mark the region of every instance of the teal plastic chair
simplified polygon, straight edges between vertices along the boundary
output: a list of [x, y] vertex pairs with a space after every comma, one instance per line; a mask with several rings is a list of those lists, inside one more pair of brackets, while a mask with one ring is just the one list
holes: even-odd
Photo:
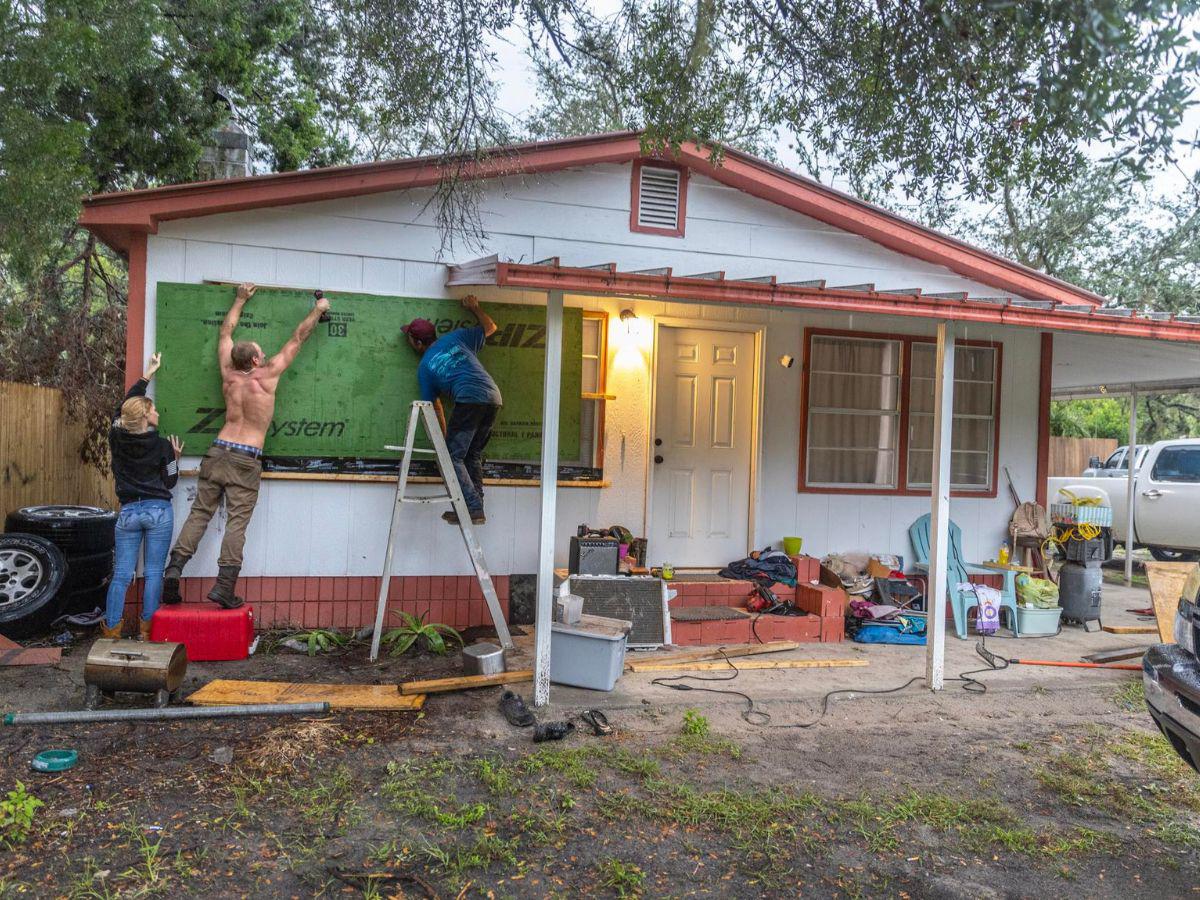
[[[962, 551], [961, 529], [951, 520], [948, 527], [949, 536], [947, 589], [953, 612], [957, 636], [961, 639], [967, 639], [967, 615], [970, 609], [978, 605], [974, 592], [957, 589], [959, 584], [968, 582], [970, 574], [1003, 575], [1001, 592], [1001, 609], [1008, 611], [1008, 624], [1014, 636], [1018, 636], [1015, 585], [1015, 572], [1008, 570], [1000, 571], [965, 562]], [[923, 573], [928, 586], [931, 516], [925, 513], [910, 526], [909, 535], [914, 552], [914, 568]]]

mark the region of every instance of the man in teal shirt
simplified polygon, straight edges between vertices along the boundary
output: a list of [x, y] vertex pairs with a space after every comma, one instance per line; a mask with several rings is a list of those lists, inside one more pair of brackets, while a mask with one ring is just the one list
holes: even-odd
[[[418, 318], [402, 328], [410, 345], [421, 358], [418, 369], [418, 383], [421, 400], [433, 402], [449, 451], [473, 524], [484, 524], [486, 520], [483, 507], [483, 452], [490, 438], [494, 423], [503, 401], [497, 385], [477, 358], [487, 339], [497, 330], [497, 325], [480, 307], [476, 298], [472, 294], [462, 301], [463, 307], [473, 314], [478, 324], [472, 327], [456, 329], [437, 339], [435, 327], [429, 320]], [[441, 403], [441, 395], [450, 395], [454, 405], [448, 424]], [[453, 525], [458, 523], [457, 513], [449, 510], [442, 518]]]

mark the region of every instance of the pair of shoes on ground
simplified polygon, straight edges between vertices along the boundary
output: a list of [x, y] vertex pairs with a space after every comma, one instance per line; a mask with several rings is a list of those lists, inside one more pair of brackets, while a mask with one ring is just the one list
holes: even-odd
[[534, 727], [533, 743], [537, 743], [554, 740], [561, 740], [575, 730], [575, 724], [571, 721], [540, 723], [533, 712], [529, 710], [521, 696], [510, 690], [504, 690], [500, 700], [500, 708], [508, 722], [515, 727]]
[[[442, 514], [442, 519], [449, 524], [455, 525], [459, 524], [459, 518], [456, 512], [452, 510]], [[486, 524], [486, 517], [483, 511], [471, 513], [471, 521], [473, 525], [481, 525]]]

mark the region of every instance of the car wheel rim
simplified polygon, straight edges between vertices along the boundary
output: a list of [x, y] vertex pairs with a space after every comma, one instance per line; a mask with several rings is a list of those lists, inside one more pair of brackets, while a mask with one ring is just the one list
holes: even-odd
[[94, 517], [98, 511], [96, 508], [80, 506], [51, 506], [49, 507], [34, 507], [27, 510], [28, 514], [41, 518], [58, 518], [77, 519]]
[[0, 550], [0, 608], [21, 603], [37, 589], [42, 580], [45, 571], [40, 560], [32, 554], [19, 550]]

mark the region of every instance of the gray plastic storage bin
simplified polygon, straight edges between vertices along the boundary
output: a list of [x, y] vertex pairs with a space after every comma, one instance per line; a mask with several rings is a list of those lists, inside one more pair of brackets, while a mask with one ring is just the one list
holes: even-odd
[[627, 639], [632, 623], [628, 621], [596, 616], [582, 615], [579, 624], [552, 623], [550, 679], [552, 683], [611, 692], [622, 673]]

